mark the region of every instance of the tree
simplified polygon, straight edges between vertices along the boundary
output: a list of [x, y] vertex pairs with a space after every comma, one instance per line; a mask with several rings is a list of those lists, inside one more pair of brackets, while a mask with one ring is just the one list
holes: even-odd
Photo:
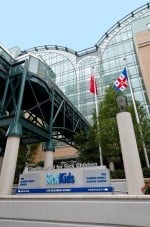
[[[95, 111], [93, 114], [93, 123], [86, 137], [84, 133], [82, 133], [77, 135], [75, 141], [77, 145], [79, 152], [79, 160], [83, 162], [95, 162], [99, 163], [99, 141], [102, 151], [103, 161], [104, 165], [111, 167], [113, 163], [118, 169], [123, 169], [123, 165], [119, 135], [117, 123], [116, 116], [119, 111], [117, 103], [117, 98], [121, 93], [117, 93], [111, 86], [106, 89], [106, 92], [103, 101], [99, 105], [98, 126], [97, 124], [97, 120]], [[143, 148], [143, 140], [147, 150], [148, 156], [150, 156], [150, 119], [144, 107], [137, 101], [136, 104], [139, 116], [140, 122], [140, 126], [142, 130], [142, 136], [139, 128], [139, 124], [137, 122], [134, 109], [132, 102], [128, 102], [127, 111], [131, 112], [134, 127], [137, 144], [142, 164], [143, 168], [146, 165]]]
[[99, 131], [100, 143], [101, 145], [103, 158], [106, 160], [106, 164], [108, 164], [112, 166], [112, 164], [121, 160], [121, 153], [119, 136], [117, 123], [116, 118], [116, 116], [118, 112], [118, 108], [116, 100], [118, 96], [118, 95], [111, 85], [110, 87], [106, 89], [106, 92], [103, 101], [100, 103], [99, 108], [99, 114], [98, 118], [99, 124]]
[[[110, 164], [114, 163], [117, 168], [121, 169], [123, 168], [123, 164], [121, 150], [119, 135], [117, 123], [116, 116], [119, 111], [116, 100], [121, 93], [117, 93], [111, 86], [106, 89], [105, 95], [103, 101], [99, 105], [98, 126], [97, 124], [97, 120], [95, 112], [93, 114], [93, 124], [90, 129], [86, 137], [83, 133], [76, 135], [76, 143], [78, 147], [79, 153], [79, 161], [89, 162], [93, 161], [99, 163], [99, 149], [98, 151], [99, 142], [100, 140], [100, 145], [102, 149], [103, 163], [108, 166]], [[143, 166], [145, 166], [144, 154], [143, 149], [143, 138], [149, 155], [150, 153], [150, 119], [145, 109], [140, 103], [136, 102], [140, 120], [140, 126], [142, 130], [143, 136], [142, 138], [139, 128], [139, 124], [137, 123], [133, 105], [132, 102], [128, 102], [127, 111], [131, 112], [138, 148], [142, 162]]]
[[135, 114], [133, 107], [133, 105], [131, 105], [128, 107], [128, 111], [131, 112], [132, 117], [134, 126], [135, 133], [137, 141], [138, 148], [142, 164], [144, 166], [146, 165], [146, 161], [144, 153], [144, 146], [146, 147], [146, 151], [148, 156], [150, 157], [150, 118], [146, 111], [146, 109], [138, 102], [136, 102], [140, 124], [138, 124], [136, 119]]
[[75, 142], [77, 146], [79, 154], [78, 161], [83, 163], [87, 163], [87, 162], [91, 163], [95, 162], [99, 163], [98, 143], [97, 138], [97, 130], [92, 126], [86, 134], [83, 132], [76, 134], [75, 138]]
[[[117, 113], [119, 112], [116, 100], [117, 100], [117, 97], [122, 93], [116, 93], [116, 91], [110, 86], [106, 91], [103, 101], [100, 103], [99, 116], [99, 123], [100, 127], [99, 132], [103, 155], [107, 159], [110, 164], [112, 161], [121, 167], [122, 159], [121, 149], [117, 123], [116, 118]], [[150, 153], [150, 119], [144, 107], [138, 102], [136, 102], [140, 123], [141, 124], [137, 123], [137, 120], [135, 114], [133, 103], [130, 101], [128, 101], [127, 111], [131, 113], [134, 127], [137, 144], [139, 152], [143, 166], [146, 164], [144, 159], [143, 142], [144, 141], [146, 148], [148, 153]]]
[[[109, 87], [106, 91], [106, 93], [103, 101], [100, 103], [99, 108], [99, 115], [97, 120], [96, 114], [94, 111], [93, 116], [93, 124], [87, 134], [87, 138], [83, 133], [77, 135], [75, 140], [78, 146], [79, 154], [79, 160], [83, 161], [87, 161], [90, 162], [91, 160], [95, 162], [99, 163], [99, 145], [101, 146], [103, 159], [104, 164], [107, 165], [112, 162], [120, 160], [121, 158], [120, 144], [118, 131], [117, 126], [116, 115], [118, 111], [117, 103], [116, 102], [117, 94], [112, 87]], [[98, 123], [97, 125], [97, 121], [98, 119]]]
[[33, 160], [33, 158], [36, 152], [37, 148], [40, 145], [38, 144], [32, 144], [30, 145], [20, 145], [19, 151], [18, 154], [17, 163], [16, 167], [15, 176], [14, 183], [18, 183], [19, 177], [20, 175], [23, 171], [26, 165], [30, 163], [31, 164]]

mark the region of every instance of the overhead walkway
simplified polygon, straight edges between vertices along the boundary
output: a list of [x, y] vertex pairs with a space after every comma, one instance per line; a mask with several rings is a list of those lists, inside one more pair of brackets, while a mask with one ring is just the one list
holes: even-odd
[[0, 125], [1, 143], [5, 144], [4, 140], [6, 135], [16, 135], [21, 137], [21, 144], [30, 144], [40, 142], [46, 142], [52, 144], [53, 139], [62, 141], [72, 146], [75, 146], [74, 141], [74, 134], [82, 131], [86, 132], [89, 127], [89, 123], [87, 121], [57, 86], [54, 81], [56, 76], [49, 66], [41, 59], [31, 55], [32, 54], [24, 54], [14, 59], [4, 47], [0, 46]]

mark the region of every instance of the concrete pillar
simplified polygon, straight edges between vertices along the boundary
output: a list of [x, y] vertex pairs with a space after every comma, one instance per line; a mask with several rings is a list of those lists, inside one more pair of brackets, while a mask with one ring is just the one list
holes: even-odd
[[17, 160], [18, 152], [20, 141], [20, 137], [10, 136], [12, 137], [8, 137], [7, 140], [4, 157], [1, 171], [0, 180], [0, 194], [10, 195], [12, 193], [12, 189], [14, 180], [16, 165]]
[[141, 164], [140, 161], [139, 154], [137, 146], [135, 134], [132, 121], [131, 114], [128, 112], [121, 112], [117, 114], [117, 120], [119, 132], [123, 160], [127, 184], [128, 194], [138, 195], [143, 194], [141, 190], [141, 189], [144, 185], [144, 181]]
[[51, 151], [47, 150], [49, 151], [45, 151], [45, 156], [44, 167], [47, 168], [53, 169], [53, 153], [55, 152]]

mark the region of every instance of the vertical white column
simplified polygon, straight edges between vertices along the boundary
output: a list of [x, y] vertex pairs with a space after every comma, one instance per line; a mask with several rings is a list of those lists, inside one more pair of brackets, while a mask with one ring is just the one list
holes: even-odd
[[44, 167], [47, 168], [53, 169], [53, 153], [55, 152], [51, 151], [47, 150], [49, 151], [45, 151], [45, 158], [44, 163]]
[[15, 173], [17, 159], [19, 146], [20, 142], [20, 137], [10, 136], [12, 137], [8, 137], [7, 140], [4, 157], [1, 171], [0, 180], [0, 194], [3, 194], [8, 195], [12, 193], [12, 190]]
[[131, 114], [128, 112], [121, 112], [117, 114], [117, 120], [119, 132], [123, 160], [127, 184], [128, 193], [131, 194], [138, 195], [143, 194], [141, 190], [141, 189], [144, 185], [144, 180], [138, 151], [135, 134], [132, 121]]

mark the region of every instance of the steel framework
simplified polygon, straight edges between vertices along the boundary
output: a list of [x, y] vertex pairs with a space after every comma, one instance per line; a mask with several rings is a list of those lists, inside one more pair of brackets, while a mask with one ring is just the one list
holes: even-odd
[[40, 59], [35, 57], [30, 54], [26, 54], [14, 59], [1, 45], [0, 50], [0, 126], [1, 142], [8, 136], [15, 135], [21, 137], [21, 144], [30, 144], [40, 142], [44, 142], [51, 144], [52, 140], [54, 139], [62, 141], [72, 146], [75, 146], [74, 141], [74, 137], [75, 133], [83, 131], [86, 132], [89, 127], [89, 123], [88, 122], [73, 105], [56, 85], [51, 78], [55, 75], [47, 64]]

